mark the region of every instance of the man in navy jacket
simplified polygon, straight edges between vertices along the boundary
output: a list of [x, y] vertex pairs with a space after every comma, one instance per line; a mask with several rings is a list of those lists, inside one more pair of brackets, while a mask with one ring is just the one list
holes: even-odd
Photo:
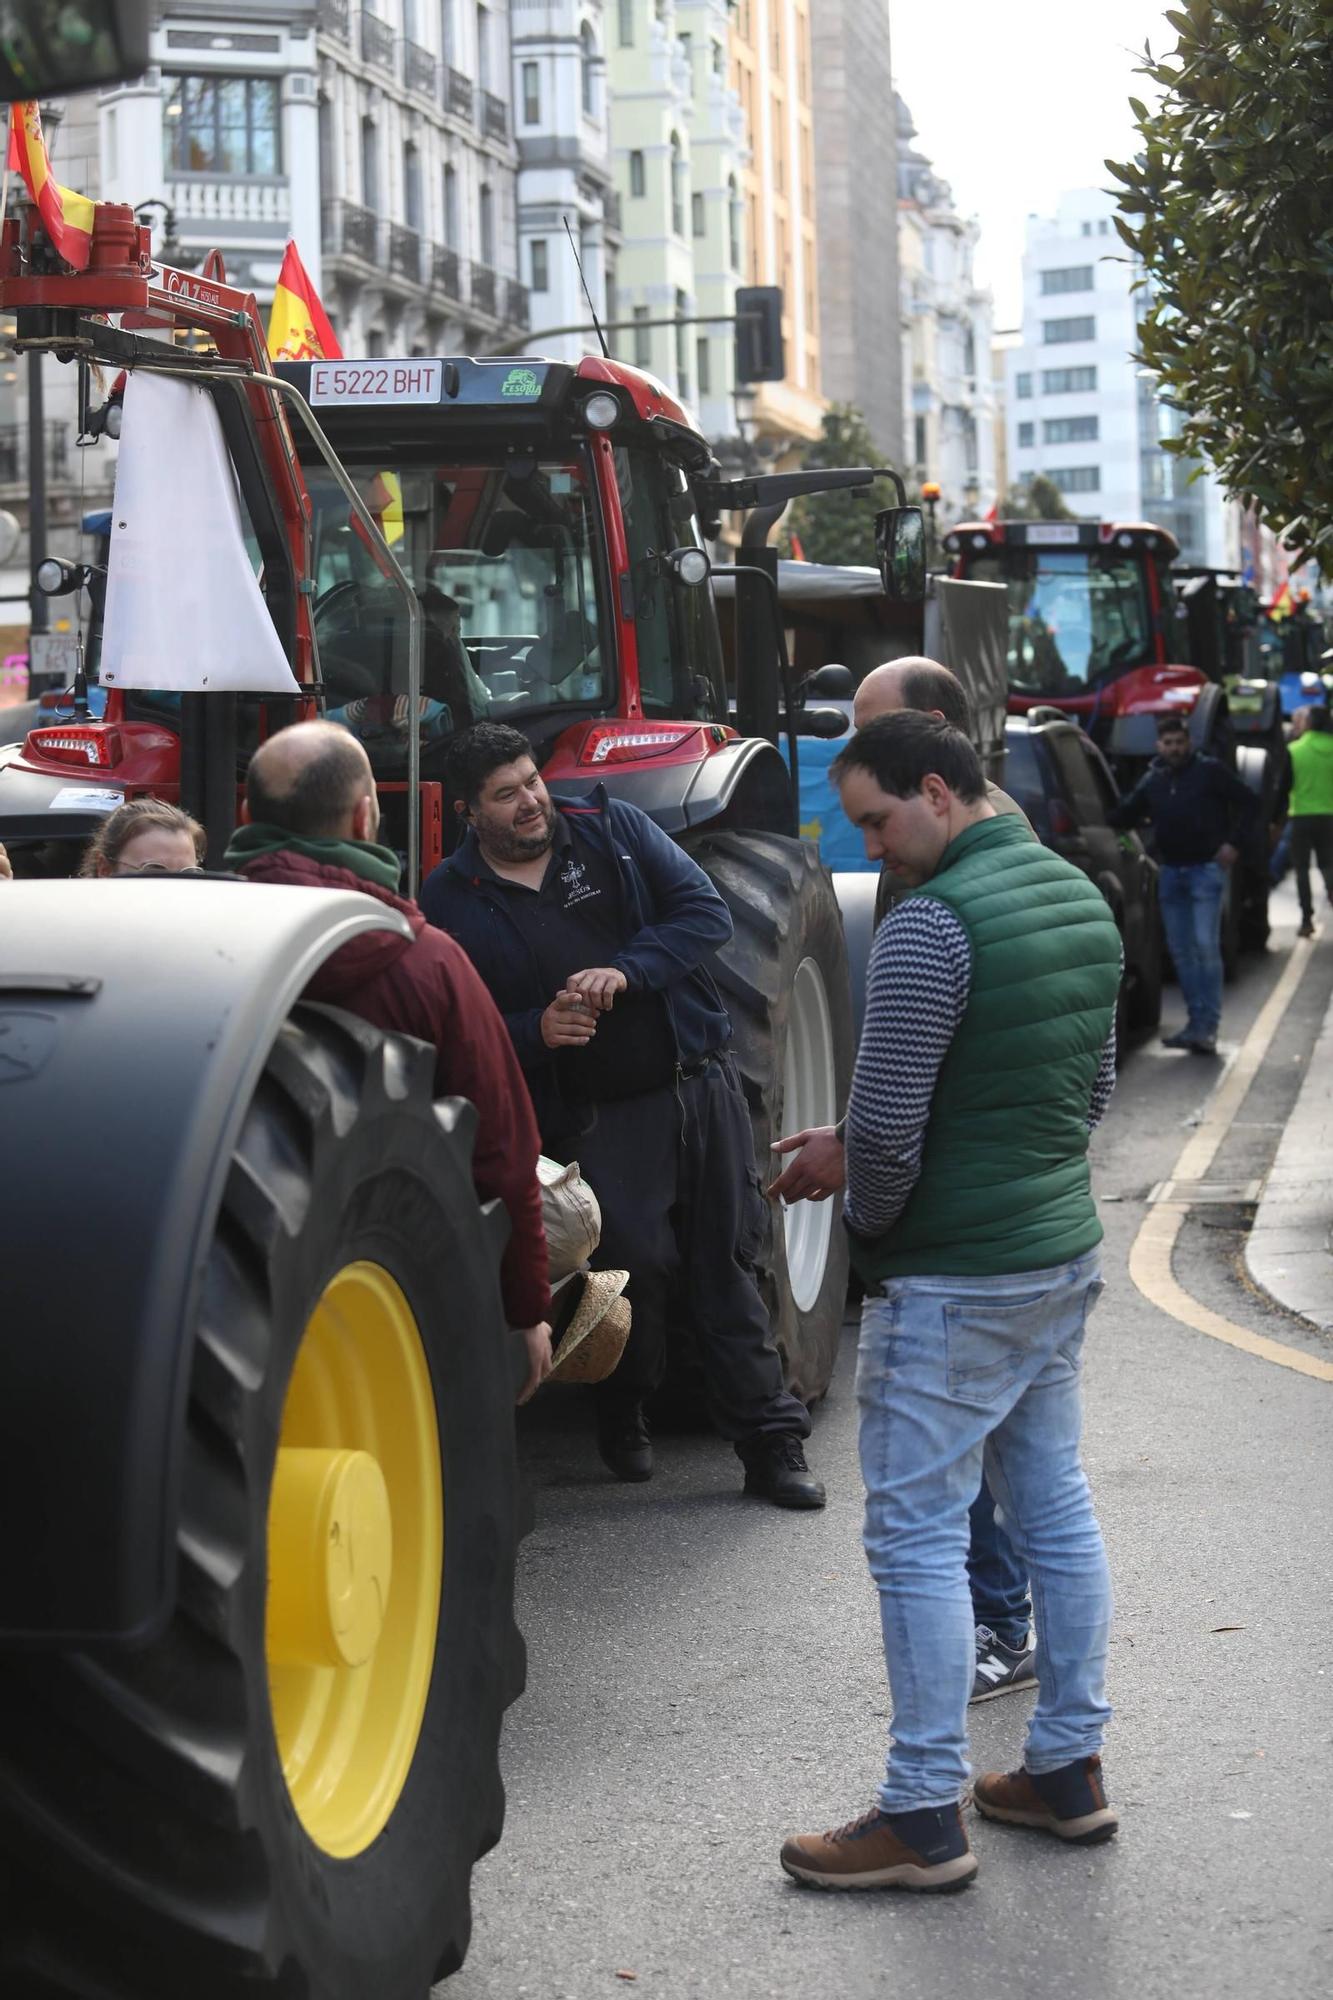
[[524, 736], [500, 723], [482, 722], [463, 732], [450, 748], [447, 779], [468, 828], [456, 853], [432, 873], [422, 890], [422, 909], [465, 948], [503, 1015], [537, 1110], [545, 1152], [561, 1159], [577, 1158], [603, 1209], [599, 1263], [629, 1270], [634, 1330], [616, 1373], [597, 1393], [598, 1450], [619, 1479], [650, 1478], [652, 1454], [643, 1401], [663, 1378], [671, 1303], [679, 1295], [696, 1340], [710, 1414], [746, 1465], [745, 1490], [787, 1507], [821, 1507], [825, 1493], [804, 1462], [809, 1413], [783, 1386], [781, 1367], [752, 1268], [765, 1221], [748, 1112], [729, 1044], [731, 1025], [706, 960], [731, 934], [730, 914], [703, 872], [640, 810], [600, 790], [580, 801], [551, 801]]

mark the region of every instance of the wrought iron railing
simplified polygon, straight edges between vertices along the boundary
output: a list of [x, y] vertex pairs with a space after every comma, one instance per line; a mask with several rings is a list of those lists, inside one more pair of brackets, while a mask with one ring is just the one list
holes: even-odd
[[475, 309], [492, 317], [497, 316], [497, 274], [488, 266], [474, 262], [471, 267], [471, 303]]
[[404, 40], [404, 80], [408, 89], [428, 98], [433, 98], [436, 84], [436, 61], [430, 51], [410, 40]]
[[387, 226], [387, 263], [392, 273], [413, 283], [422, 283], [422, 249], [421, 238], [416, 230], [391, 220]]
[[463, 297], [462, 262], [457, 252], [442, 246], [435, 246], [433, 252], [431, 281], [433, 288], [452, 300], [461, 302]]
[[363, 8], [360, 26], [360, 47], [363, 60], [392, 74], [395, 69], [395, 38], [391, 26]]
[[464, 119], [471, 120], [474, 101], [474, 87], [472, 82], [464, 73], [452, 68], [446, 68], [445, 73], [444, 106], [446, 110]]
[[482, 130], [486, 136], [503, 140], [508, 137], [508, 110], [505, 100], [488, 91], [482, 90], [481, 97]]
[[341, 200], [325, 202], [323, 212], [323, 248], [326, 255], [354, 255], [372, 266], [378, 262], [378, 219], [372, 211], [357, 204]]

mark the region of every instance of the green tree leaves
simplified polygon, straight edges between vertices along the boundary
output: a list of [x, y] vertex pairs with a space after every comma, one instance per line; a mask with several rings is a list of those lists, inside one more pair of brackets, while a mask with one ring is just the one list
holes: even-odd
[[1155, 60], [1146, 48], [1142, 69], [1164, 92], [1158, 110], [1130, 100], [1144, 145], [1134, 161], [1106, 164], [1119, 183], [1117, 231], [1146, 267], [1151, 302], [1140, 329], [1140, 358], [1157, 373], [1165, 395], [1188, 413], [1173, 449], [1206, 457], [1230, 490], [1255, 505], [1270, 528], [1287, 532], [1333, 576], [1333, 67], [1333, 0], [1192, 0], [1166, 13], [1180, 40], [1172, 53]]
[[[874, 522], [877, 510], [892, 503], [883, 486], [806, 497], [793, 503], [784, 525], [788, 549], [792, 535], [798, 538], [806, 558], [812, 562], [875, 566]], [[810, 446], [801, 462], [805, 468], [877, 466], [884, 462], [861, 413], [851, 405], [835, 404], [824, 414], [822, 439]]]

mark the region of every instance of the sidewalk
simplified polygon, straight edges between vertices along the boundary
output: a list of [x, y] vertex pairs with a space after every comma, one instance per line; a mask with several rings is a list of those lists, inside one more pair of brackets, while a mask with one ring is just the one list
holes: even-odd
[[1302, 1086], [1273, 1162], [1247, 1242], [1246, 1263], [1250, 1277], [1280, 1305], [1327, 1331], [1333, 1331], [1333, 1003], [1329, 1005]]

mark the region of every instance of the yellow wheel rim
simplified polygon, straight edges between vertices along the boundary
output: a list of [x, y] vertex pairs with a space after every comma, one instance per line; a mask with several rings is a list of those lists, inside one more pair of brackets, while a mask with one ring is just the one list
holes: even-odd
[[442, 1586], [444, 1515], [439, 1437], [431, 1378], [414, 1315], [400, 1287], [382, 1266], [364, 1260], [345, 1266], [327, 1285], [306, 1327], [287, 1392], [269, 1508], [266, 1643], [271, 1708], [283, 1774], [298, 1816], [312, 1841], [341, 1859], [360, 1853], [380, 1834], [396, 1807], [415, 1755], [433, 1670]]

